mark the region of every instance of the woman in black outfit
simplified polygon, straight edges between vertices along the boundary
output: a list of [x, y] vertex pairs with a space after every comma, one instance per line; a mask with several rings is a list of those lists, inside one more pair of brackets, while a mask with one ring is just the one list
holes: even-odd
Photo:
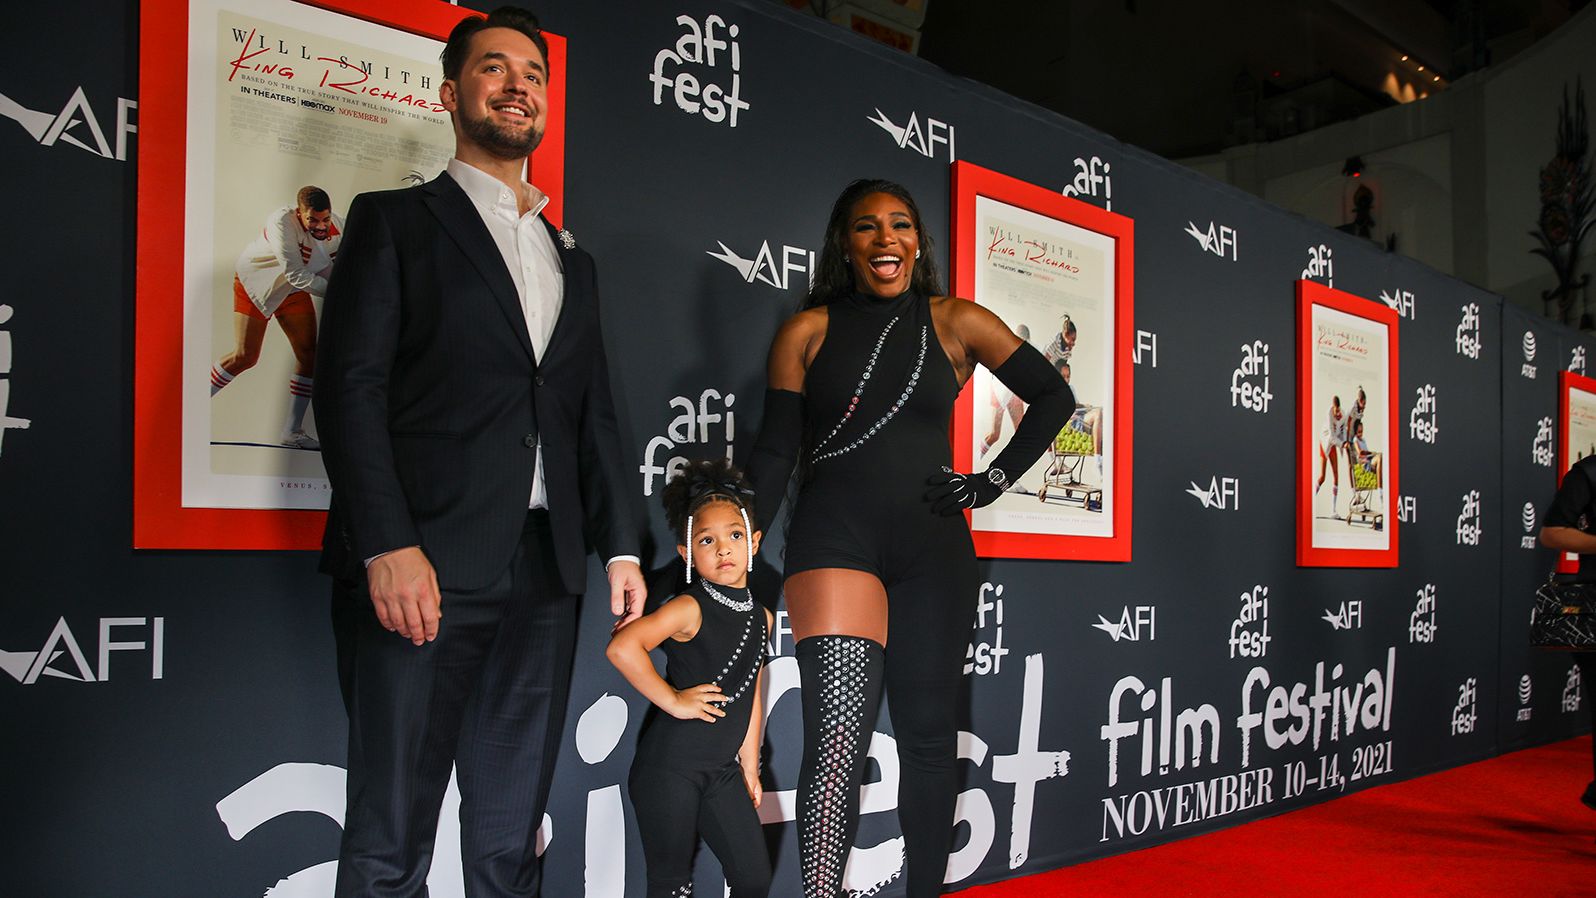
[[[748, 465], [762, 512], [758, 530], [768, 527], [795, 467], [801, 472], [785, 554], [785, 591], [801, 677], [805, 745], [799, 787], [800, 864], [806, 898], [831, 898], [841, 893], [842, 875], [857, 826], [859, 789], [883, 682], [890, 697], [901, 767], [899, 816], [907, 852], [907, 894], [913, 898], [940, 893], [950, 847], [956, 792], [956, 709], [962, 662], [978, 592], [977, 566], [964, 510], [991, 503], [1043, 453], [1075, 408], [1072, 393], [1056, 370], [985, 307], [941, 294], [930, 241], [911, 195], [892, 181], [855, 181], [839, 196], [831, 215], [815, 283], [802, 310], [783, 325], [770, 348], [765, 416]], [[1010, 443], [985, 472], [972, 475], [952, 471], [949, 426], [954, 399], [979, 362], [1030, 406]]]

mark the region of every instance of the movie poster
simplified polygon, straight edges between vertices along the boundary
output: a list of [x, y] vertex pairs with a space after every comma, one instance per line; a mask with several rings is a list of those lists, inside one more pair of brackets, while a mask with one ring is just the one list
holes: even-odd
[[1313, 304], [1311, 308], [1309, 359], [1311, 400], [1306, 411], [1311, 423], [1310, 469], [1311, 546], [1315, 549], [1354, 549], [1384, 551], [1391, 546], [1388, 524], [1390, 495], [1386, 487], [1388, 458], [1394, 436], [1391, 432], [1390, 331], [1385, 324], [1325, 305]]

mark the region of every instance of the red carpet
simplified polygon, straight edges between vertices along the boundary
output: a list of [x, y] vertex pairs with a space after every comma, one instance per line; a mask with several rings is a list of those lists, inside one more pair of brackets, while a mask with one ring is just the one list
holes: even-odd
[[1370, 789], [1338, 800], [1202, 836], [1058, 870], [954, 893], [960, 898], [1032, 898], [1036, 896], [1322, 896], [1534, 896], [1538, 898], [1596, 896], [1596, 813], [1578, 801], [1592, 771], [1590, 736], [1514, 753], [1392, 785]]

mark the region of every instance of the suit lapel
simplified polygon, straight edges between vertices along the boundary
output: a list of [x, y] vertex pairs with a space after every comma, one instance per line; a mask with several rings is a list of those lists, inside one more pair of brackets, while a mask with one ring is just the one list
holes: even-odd
[[443, 225], [443, 230], [477, 269], [490, 289], [527, 356], [536, 364], [523, 309], [513, 281], [495, 242], [474, 205], [455, 181], [444, 172], [423, 187], [427, 206]]
[[560, 238], [561, 231], [546, 220], [542, 219], [560, 260], [562, 273], [561, 283], [563, 287], [559, 313], [543, 355], [545, 359], [551, 357], [553, 351], [564, 333], [569, 330], [568, 321], [573, 317], [569, 310], [573, 302], [582, 299], [573, 292], [573, 284], [577, 282], [573, 275], [575, 256], [574, 248], [569, 248]]

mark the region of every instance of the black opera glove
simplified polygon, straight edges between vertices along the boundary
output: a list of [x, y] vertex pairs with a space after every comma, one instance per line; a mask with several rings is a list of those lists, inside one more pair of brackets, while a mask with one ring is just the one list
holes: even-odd
[[932, 512], [945, 516], [957, 515], [966, 509], [983, 507], [992, 503], [1001, 495], [1008, 485], [1006, 476], [1000, 468], [990, 467], [981, 474], [963, 474], [944, 467], [932, 474], [927, 481], [929, 487], [924, 498], [932, 504]]

